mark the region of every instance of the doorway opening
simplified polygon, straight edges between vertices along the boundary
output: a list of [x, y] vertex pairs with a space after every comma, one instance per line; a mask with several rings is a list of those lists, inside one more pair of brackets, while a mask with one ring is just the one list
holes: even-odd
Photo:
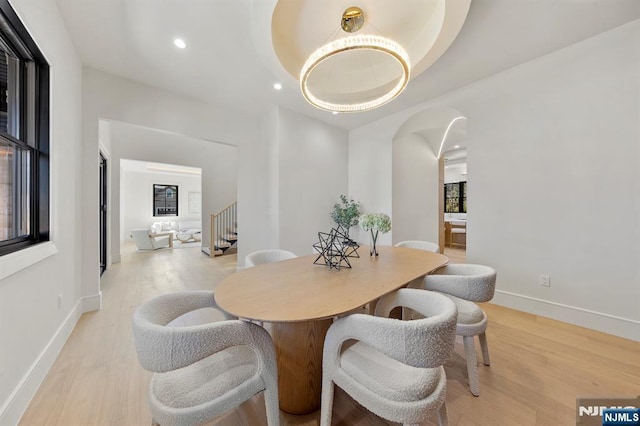
[[447, 255], [460, 258], [466, 257], [467, 227], [467, 160], [466, 149], [460, 145], [455, 145], [454, 148], [443, 153], [444, 159], [444, 183], [442, 203], [443, 203], [443, 217], [445, 228], [445, 238], [444, 251]]
[[120, 163], [120, 219], [121, 227], [120, 246], [121, 254], [131, 254], [138, 251], [161, 249], [202, 248], [202, 168], [174, 164], [144, 161], [121, 158]]

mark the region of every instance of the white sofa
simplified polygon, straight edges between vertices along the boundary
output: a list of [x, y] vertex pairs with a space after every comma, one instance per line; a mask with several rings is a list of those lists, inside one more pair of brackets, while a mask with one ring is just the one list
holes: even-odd
[[178, 240], [185, 242], [201, 241], [201, 221], [168, 221], [166, 222], [155, 222], [150, 226], [150, 234], [157, 234], [172, 233], [172, 240]]
[[150, 229], [150, 233], [153, 234], [170, 233], [173, 235], [172, 239], [175, 239], [175, 234], [178, 228], [178, 221], [168, 221], [166, 222], [155, 222], [151, 225]]

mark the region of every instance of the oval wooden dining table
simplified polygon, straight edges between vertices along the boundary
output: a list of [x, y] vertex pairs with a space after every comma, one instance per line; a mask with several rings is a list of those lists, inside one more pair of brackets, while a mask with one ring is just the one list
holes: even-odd
[[221, 309], [239, 318], [270, 322], [277, 359], [280, 409], [293, 414], [304, 414], [317, 410], [320, 405], [322, 370], [322, 354], [325, 335], [335, 316], [347, 313], [376, 300], [383, 295], [402, 287], [448, 263], [448, 257], [436, 253], [402, 247], [379, 247], [379, 256], [370, 258], [368, 246], [359, 248], [360, 258], [349, 258], [352, 268], [333, 269], [313, 263], [317, 255], [306, 256], [244, 269], [223, 280], [215, 289], [215, 299]]

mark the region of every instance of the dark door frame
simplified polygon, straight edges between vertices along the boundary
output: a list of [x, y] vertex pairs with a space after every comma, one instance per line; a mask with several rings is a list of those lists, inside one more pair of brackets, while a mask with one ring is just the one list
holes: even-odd
[[107, 268], [107, 160], [104, 155], [100, 151], [100, 166], [99, 173], [100, 177], [99, 190], [100, 195], [99, 198], [99, 218], [100, 252], [100, 275], [102, 275]]

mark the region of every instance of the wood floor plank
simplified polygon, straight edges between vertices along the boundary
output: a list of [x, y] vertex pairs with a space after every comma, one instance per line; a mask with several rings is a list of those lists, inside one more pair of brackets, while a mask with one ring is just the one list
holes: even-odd
[[[517, 425], [554, 426], [575, 424], [575, 397], [594, 396], [626, 396], [640, 394], [640, 343], [488, 303], [482, 305], [489, 318], [488, 337], [492, 366], [477, 363], [482, 395], [473, 397], [468, 388], [466, 365], [462, 344], [457, 340], [454, 353], [445, 366], [447, 377], [447, 401], [450, 425]], [[232, 253], [212, 258], [203, 255], [198, 247], [138, 253], [130, 245], [124, 247], [122, 262], [109, 269], [102, 278], [103, 310], [82, 316], [42, 385], [21, 420], [20, 426], [150, 425], [151, 419], [147, 403], [150, 373], [141, 368], [136, 357], [131, 327], [131, 318], [136, 307], [150, 298], [168, 292], [189, 289], [213, 290], [220, 281], [236, 271], [236, 255]], [[333, 414], [333, 426], [379, 426], [398, 425], [379, 418], [367, 411], [338, 388], [335, 395]], [[213, 420], [207, 425], [228, 426], [267, 426], [263, 395], [259, 394], [237, 408]], [[281, 424], [285, 426], [317, 426], [320, 412], [298, 416], [281, 412]], [[186, 323], [203, 322], [220, 319], [220, 314], [202, 311], [180, 319]], [[453, 263], [463, 263], [467, 257], [464, 249], [448, 249], [444, 250]], [[436, 425], [434, 418], [423, 425]]]

